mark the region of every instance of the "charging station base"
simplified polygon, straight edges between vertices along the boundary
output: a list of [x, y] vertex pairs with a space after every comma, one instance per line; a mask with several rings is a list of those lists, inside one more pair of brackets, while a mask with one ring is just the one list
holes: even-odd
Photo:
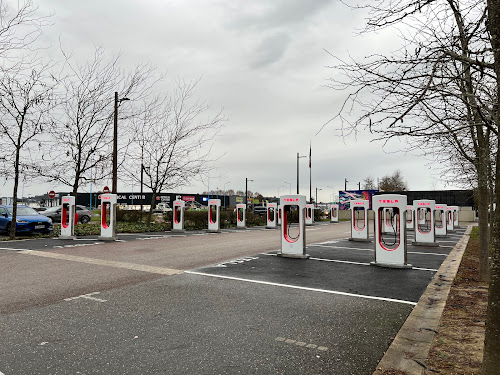
[[277, 256], [280, 257], [292, 258], [299, 259], [307, 259], [311, 256], [308, 254], [290, 254], [286, 254], [278, 253]]
[[76, 236], [59, 236], [58, 239], [65, 240], [76, 240]]
[[117, 239], [117, 237], [116, 236], [110, 237], [103, 237], [99, 236], [98, 239], [100, 241], [116, 241]]
[[347, 239], [350, 241], [359, 242], [372, 242], [372, 240], [368, 239], [364, 239], [352, 238]]
[[412, 242], [411, 245], [416, 246], [422, 246], [435, 247], [439, 247], [439, 244], [436, 242], [431, 243], [423, 242]]
[[386, 263], [374, 262], [370, 262], [370, 265], [388, 268], [408, 269], [412, 269], [414, 267], [410, 264], [403, 264], [405, 265], [399, 264]]

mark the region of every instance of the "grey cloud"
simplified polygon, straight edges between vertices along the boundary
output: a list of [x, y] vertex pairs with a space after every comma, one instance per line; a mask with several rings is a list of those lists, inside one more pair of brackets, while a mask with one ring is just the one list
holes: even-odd
[[277, 33], [271, 36], [270, 36], [263, 40], [254, 53], [254, 56], [250, 64], [250, 68], [256, 69], [264, 67], [273, 63], [279, 61], [284, 54], [287, 48], [291, 41], [290, 36], [285, 33]]
[[262, 6], [259, 10], [249, 13], [235, 15], [228, 27], [235, 29], [259, 28], [275, 28], [303, 22], [308, 18], [327, 6], [332, 3], [332, 0], [282, 0], [273, 2], [265, 1], [261, 2]]

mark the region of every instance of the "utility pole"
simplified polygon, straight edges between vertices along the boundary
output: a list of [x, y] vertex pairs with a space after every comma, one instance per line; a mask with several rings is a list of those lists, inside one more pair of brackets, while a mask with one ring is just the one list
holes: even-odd
[[307, 156], [299, 156], [299, 153], [297, 153], [297, 194], [299, 194], [299, 158], [303, 158]]
[[117, 193], [117, 167], [118, 161], [117, 162], [118, 155], [117, 157], [118, 129], [118, 104], [123, 101], [131, 99], [125, 98], [118, 99], [118, 92], [115, 92], [114, 99], [114, 122], [113, 145], [113, 162], [112, 169], [113, 167], [112, 176], [112, 193], [115, 194]]
[[346, 177], [345, 180], [345, 190], [343, 191], [347, 191], [347, 183], [348, 181]]
[[359, 181], [358, 184], [358, 190], [361, 190], [360, 183]]

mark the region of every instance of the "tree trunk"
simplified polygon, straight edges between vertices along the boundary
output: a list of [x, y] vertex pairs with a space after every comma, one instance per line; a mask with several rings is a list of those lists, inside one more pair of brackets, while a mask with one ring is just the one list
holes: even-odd
[[157, 194], [157, 192], [153, 191], [151, 202], [150, 210], [149, 211], [146, 220], [146, 225], [150, 226], [152, 218], [152, 213], [155, 206], [155, 202]]
[[[500, 154], [497, 147], [496, 161], [495, 194], [497, 204], [496, 209], [491, 247], [491, 261], [489, 285], [488, 305], [482, 373], [484, 375], [489, 375], [498, 374], [498, 369], [500, 369], [500, 268], [500, 185]], [[497, 104], [493, 115], [496, 124], [498, 125], [500, 119], [498, 114], [500, 94], [500, 0], [487, 0], [488, 12], [488, 26], [491, 36], [491, 40], [494, 57], [494, 68], [497, 79], [496, 96]]]
[[[488, 167], [484, 162], [484, 158], [480, 154], [477, 167], [476, 167], [478, 175], [478, 206], [479, 228], [479, 279], [482, 281], [488, 281], [489, 269], [489, 221], [488, 217], [489, 199]], [[484, 152], [480, 151], [481, 154]]]
[[19, 181], [19, 168], [20, 148], [16, 146], [16, 152], [14, 169], [15, 173], [14, 178], [13, 198], [12, 205], [13, 205], [12, 220], [9, 235], [10, 239], [15, 239], [16, 232], [17, 214], [17, 197]]

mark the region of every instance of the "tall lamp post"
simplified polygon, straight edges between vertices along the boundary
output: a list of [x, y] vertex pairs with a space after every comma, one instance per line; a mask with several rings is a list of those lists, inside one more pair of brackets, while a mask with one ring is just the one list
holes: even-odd
[[345, 190], [343, 191], [347, 191], [347, 183], [348, 181], [346, 177], [345, 180]]
[[334, 187], [332, 186], [327, 186], [328, 188], [332, 188], [332, 203], [334, 202], [335, 192]]
[[318, 195], [317, 197], [318, 193], [318, 189], [320, 191], [323, 189], [319, 188], [316, 187], [315, 203], [315, 204], [317, 208], [318, 199]]
[[245, 202], [243, 203], [247, 204], [248, 202], [248, 181], [252, 182], [255, 181], [247, 178], [246, 177], [245, 190]]
[[115, 92], [114, 103], [114, 127], [113, 150], [113, 162], [112, 185], [112, 193], [115, 194], [117, 193], [117, 151], [118, 129], [118, 104], [122, 102], [131, 99], [125, 97], [120, 99], [118, 97], [118, 92]]
[[299, 194], [299, 160], [300, 158], [304, 158], [308, 156], [299, 156], [299, 153], [297, 153], [297, 194]]

